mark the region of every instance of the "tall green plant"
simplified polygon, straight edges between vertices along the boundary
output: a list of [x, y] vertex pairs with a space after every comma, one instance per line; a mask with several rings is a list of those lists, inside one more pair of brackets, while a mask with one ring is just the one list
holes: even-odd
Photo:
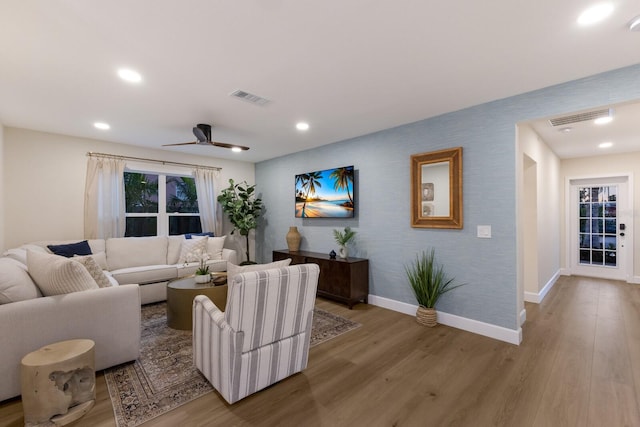
[[410, 284], [419, 305], [426, 308], [434, 308], [437, 301], [443, 294], [463, 285], [464, 284], [453, 285], [454, 278], [450, 278], [446, 273], [443, 266], [437, 263], [435, 259], [435, 249], [432, 248], [429, 252], [423, 252], [416, 256], [415, 262], [410, 266], [405, 266], [405, 270]]
[[227, 215], [234, 228], [231, 232], [232, 235], [237, 229], [240, 234], [246, 238], [246, 251], [247, 261], [242, 264], [249, 264], [254, 263], [250, 260], [249, 249], [249, 232], [257, 227], [257, 221], [262, 211], [263, 206], [261, 198], [256, 197], [255, 190], [255, 185], [249, 185], [245, 182], [235, 184], [234, 179], [229, 179], [229, 188], [223, 189], [217, 199], [223, 210]]

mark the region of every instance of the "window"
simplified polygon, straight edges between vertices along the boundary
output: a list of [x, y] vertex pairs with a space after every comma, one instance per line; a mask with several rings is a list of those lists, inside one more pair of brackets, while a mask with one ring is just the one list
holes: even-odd
[[143, 172], [124, 172], [126, 216], [126, 237], [138, 236], [173, 235], [188, 233], [198, 233], [202, 231], [199, 213], [195, 181], [192, 177], [149, 173]]

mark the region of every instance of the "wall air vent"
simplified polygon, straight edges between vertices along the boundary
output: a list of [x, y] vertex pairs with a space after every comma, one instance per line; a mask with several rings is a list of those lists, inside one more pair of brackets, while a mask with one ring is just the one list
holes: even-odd
[[236, 90], [229, 95], [256, 105], [263, 106], [269, 103], [269, 100], [253, 94], [240, 90]]
[[602, 109], [598, 110], [575, 114], [567, 116], [559, 117], [548, 120], [552, 126], [564, 126], [575, 123], [586, 121], [594, 120], [603, 117], [609, 117], [611, 114], [611, 109]]

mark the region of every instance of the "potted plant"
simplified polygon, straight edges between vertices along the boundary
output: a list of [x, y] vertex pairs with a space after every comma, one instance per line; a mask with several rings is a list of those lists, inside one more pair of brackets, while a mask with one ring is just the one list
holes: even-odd
[[250, 260], [249, 243], [249, 235], [250, 231], [257, 228], [257, 222], [262, 210], [262, 199], [255, 196], [255, 185], [249, 185], [245, 182], [239, 184], [235, 184], [233, 179], [229, 179], [229, 187], [223, 190], [217, 199], [223, 210], [227, 215], [231, 223], [234, 227], [230, 234], [233, 234], [235, 230], [238, 230], [241, 236], [245, 236], [246, 240], [246, 252], [247, 260], [240, 265], [251, 264], [256, 264]]
[[343, 232], [335, 229], [333, 229], [334, 237], [336, 241], [340, 247], [338, 253], [338, 257], [345, 259], [348, 257], [348, 250], [346, 245], [353, 239], [356, 234], [350, 227], [346, 227]]
[[443, 294], [463, 285], [463, 284], [453, 285], [454, 279], [449, 277], [444, 270], [443, 266], [438, 264], [435, 259], [435, 249], [432, 248], [429, 252], [423, 252], [417, 256], [415, 262], [410, 266], [405, 266], [405, 270], [411, 287], [419, 305], [416, 315], [418, 323], [431, 327], [437, 325], [437, 314], [435, 307], [438, 300]]
[[188, 253], [186, 257], [186, 262], [199, 262], [199, 265], [195, 272], [195, 279], [196, 283], [205, 283], [209, 282], [211, 277], [209, 271], [209, 267], [207, 264], [207, 262], [210, 258], [209, 254], [205, 251], [196, 251], [196, 253]]

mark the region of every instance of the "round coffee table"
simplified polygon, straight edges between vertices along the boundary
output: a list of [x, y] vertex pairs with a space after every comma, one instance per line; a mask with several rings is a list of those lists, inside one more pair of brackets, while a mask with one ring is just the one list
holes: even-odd
[[224, 311], [226, 307], [227, 291], [227, 276], [225, 272], [213, 273], [213, 280], [207, 283], [201, 284], [195, 282], [195, 276], [191, 276], [175, 279], [168, 282], [167, 287], [167, 322], [168, 326], [174, 329], [187, 330], [192, 330], [192, 309], [193, 299], [198, 295], [206, 295], [220, 310]]

